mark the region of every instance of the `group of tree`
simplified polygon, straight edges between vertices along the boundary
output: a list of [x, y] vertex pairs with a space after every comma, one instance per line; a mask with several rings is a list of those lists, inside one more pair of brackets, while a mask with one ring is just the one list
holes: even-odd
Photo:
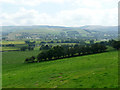
[[[112, 40], [114, 39], [107, 41], [103, 41], [99, 42], [99, 44], [109, 46], [115, 48], [117, 50], [119, 50], [120, 46], [120, 41], [118, 40]], [[94, 41], [92, 40], [91, 39], [90, 44], [93, 44]]]
[[15, 47], [15, 44], [8, 44], [6, 45], [2, 45], [3, 47], [7, 46], [5, 47]]
[[120, 46], [120, 41], [116, 40], [112, 40], [114, 39], [107, 41], [103, 41], [99, 42], [100, 44], [112, 47], [116, 49], [117, 50], [119, 50]]
[[24, 61], [26, 62], [34, 62], [34, 61], [35, 60], [36, 60], [36, 62], [46, 61], [50, 60], [54, 60], [62, 58], [66, 58], [70, 57], [79, 56], [93, 54], [98, 53], [105, 52], [107, 48], [106, 46], [99, 43], [94, 43], [96, 44], [82, 45], [77, 44], [73, 46], [66, 45], [56, 46], [55, 46], [47, 50], [41, 51], [40, 55], [39, 53], [38, 56], [35, 58], [37, 59], [32, 59], [33, 61], [29, 60], [28, 58]]
[[28, 59], [27, 57], [25, 61], [29, 63], [34, 62], [35, 61], [35, 57], [33, 56], [29, 58]]
[[112, 40], [110, 40], [109, 43], [109, 45], [118, 50], [120, 49], [120, 41]]
[[26, 47], [28, 46], [24, 46], [20, 48], [20, 51], [24, 51], [29, 50], [29, 51], [34, 50], [34, 47], [28, 47], [30, 46]]
[[70, 39], [68, 40], [61, 40], [60, 44], [61, 43], [78, 43], [85, 44], [85, 41], [83, 40], [74, 39]]
[[25, 41], [25, 45], [26, 44], [30, 47], [35, 47], [35, 43], [37, 43], [35, 41], [31, 42], [32, 41]]
[[40, 50], [48, 50], [53, 47], [51, 46], [53, 45], [41, 45]]
[[32, 42], [28, 40], [24, 42], [26, 43], [24, 44], [35, 44], [37, 42], [34, 41]]
[[85, 43], [86, 45], [85, 40], [80, 39], [82, 40], [74, 39], [69, 39], [67, 40], [53, 40], [45, 42], [46, 41], [41, 41], [40, 45], [41, 44], [52, 43], [80, 43], [85, 45]]

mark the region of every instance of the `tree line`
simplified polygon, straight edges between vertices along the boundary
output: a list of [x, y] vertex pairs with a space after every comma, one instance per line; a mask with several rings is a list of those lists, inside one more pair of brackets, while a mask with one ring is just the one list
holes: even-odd
[[41, 41], [40, 45], [41, 44], [52, 43], [78, 43], [85, 44], [85, 40], [72, 39], [68, 39], [70, 40], [53, 40], [45, 42], [46, 41]]
[[117, 50], [119, 50], [120, 48], [120, 41], [112, 40], [110, 40], [109, 43], [109, 45], [116, 49]]
[[29, 51], [34, 50], [34, 47], [26, 46], [24, 46], [20, 48], [20, 51], [24, 51], [29, 50]]
[[105, 45], [98, 43], [94, 43], [96, 44], [81, 45], [77, 44], [73, 46], [66, 45], [56, 46], [53, 47], [47, 50], [40, 51], [42, 52], [38, 54], [37, 57], [31, 56], [33, 57], [27, 58], [25, 60], [25, 62], [39, 62], [53, 60], [64, 58], [66, 58], [78, 56], [87, 55], [92, 54], [105, 52], [107, 48], [106, 45]]
[[24, 51], [29, 50], [29, 51], [34, 50], [35, 44], [36, 42], [35, 41], [31, 42], [29, 41], [25, 41], [25, 44], [27, 44], [27, 46], [20, 47], [20, 51]]

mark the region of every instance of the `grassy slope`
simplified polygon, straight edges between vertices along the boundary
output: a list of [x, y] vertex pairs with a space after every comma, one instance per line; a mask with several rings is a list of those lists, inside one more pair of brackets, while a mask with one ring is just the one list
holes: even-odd
[[34, 88], [32, 87], [41, 88], [92, 88], [98, 88], [96, 87], [103, 88], [107, 88], [105, 87], [113, 88], [117, 87], [118, 77], [118, 69], [117, 71], [118, 64], [117, 66], [118, 59], [118, 55], [117, 57], [118, 52], [115, 51], [111, 52], [104, 53], [91, 55], [77, 57], [64, 59], [60, 60], [46, 62], [30, 64], [23, 64], [23, 62], [24, 58], [33, 55], [37, 55], [38, 51], [32, 51], [30, 52], [4, 52], [3, 55], [3, 87], [8, 87], [15, 88], [13, 87], [28, 88]]

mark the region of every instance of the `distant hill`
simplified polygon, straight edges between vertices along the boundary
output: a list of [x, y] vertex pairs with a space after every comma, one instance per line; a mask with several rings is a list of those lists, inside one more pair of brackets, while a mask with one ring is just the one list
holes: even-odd
[[53, 39], [51, 40], [58, 39], [65, 39], [69, 38], [76, 39], [84, 39], [82, 38], [87, 39], [85, 38], [90, 39], [100, 39], [98, 40], [105, 39], [110, 39], [117, 38], [118, 34], [118, 27], [116, 26], [102, 26], [92, 25], [88, 25], [80, 27], [72, 27], [56, 26], [40, 25], [35, 25], [33, 26], [4, 26], [2, 27], [3, 37], [11, 39], [26, 39], [30, 38], [31, 39], [46, 39], [44, 40], [49, 39]]
[[40, 30], [44, 28], [44, 29], [47, 28], [47, 29], [50, 28], [58, 28], [56, 29], [61, 28], [61, 29], [64, 28], [69, 28], [67, 27], [58, 26], [54, 26], [42, 25], [36, 25], [32, 26], [2, 26], [2, 31], [5, 32], [16, 32], [20, 30], [22, 31], [27, 30]]
[[116, 26], [106, 26], [94, 25], [88, 25], [80, 27], [81, 29], [85, 29], [98, 31], [105, 32], [118, 32], [118, 27]]
[[85, 29], [99, 31], [105, 32], [108, 31], [116, 31], [114, 32], [118, 31], [118, 27], [116, 26], [107, 26], [93, 25], [88, 25], [80, 27], [69, 27], [59, 26], [55, 26], [41, 25], [36, 25], [32, 26], [2, 26], [3, 32], [7, 31], [11, 31], [22, 30], [27, 30], [38, 29], [38, 30], [42, 28], [55, 28], [68, 29], [76, 29], [80, 28], [81, 29]]

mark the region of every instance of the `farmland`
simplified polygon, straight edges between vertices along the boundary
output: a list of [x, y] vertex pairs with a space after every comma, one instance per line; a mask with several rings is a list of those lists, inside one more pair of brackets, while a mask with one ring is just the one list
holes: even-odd
[[[16, 50], [20, 50], [21, 47], [27, 46], [29, 45], [25, 44], [25, 41], [27, 40], [15, 40], [11, 41], [3, 40], [1, 45], [5, 45], [1, 47], [0, 46], [0, 50], [5, 51], [10, 51], [14, 50], [12, 51]], [[44, 44], [53, 45], [51, 46], [62, 45], [74, 45], [77, 43], [54, 43], [56, 42], [52, 43], [46, 43], [49, 42], [51, 41], [44, 41], [45, 42]], [[35, 45], [34, 50], [39, 50], [39, 49], [41, 45], [40, 43], [43, 42], [43, 41], [35, 40], [30, 40], [31, 42], [35, 41], [36, 42]], [[7, 45], [11, 45], [11, 44], [15, 45], [11, 47], [12, 46], [5, 46]], [[90, 43], [88, 41], [85, 43]], [[37, 45], [38, 45], [38, 46], [37, 47]]]
[[3, 88], [114, 88], [118, 87], [118, 52], [116, 51], [107, 52], [103, 53], [90, 55], [75, 57], [63, 59], [52, 61], [37, 63], [24, 64], [24, 59], [33, 55], [35, 56], [41, 51], [35, 50], [33, 51], [21, 51], [3, 52]]
[[2, 67], [3, 71], [2, 76], [3, 81], [2, 86], [4, 88], [117, 88], [118, 86], [118, 54], [117, 50], [119, 49], [120, 42], [114, 40], [117, 40], [117, 31], [116, 27], [106, 27], [106, 28], [101, 26], [94, 29], [90, 29], [92, 28], [88, 26], [86, 27], [69, 27], [47, 26], [5, 26], [4, 25], [2, 34], [3, 34], [2, 40], [2, 44], [0, 46], [0, 52], [2, 52]]

